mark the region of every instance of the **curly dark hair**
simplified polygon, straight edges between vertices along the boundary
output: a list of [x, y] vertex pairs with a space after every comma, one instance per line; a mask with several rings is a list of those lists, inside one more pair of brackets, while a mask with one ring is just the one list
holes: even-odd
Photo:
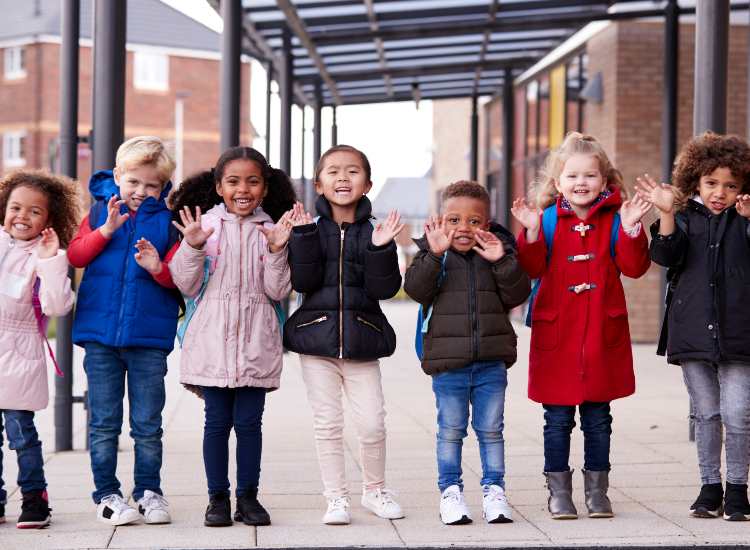
[[741, 193], [748, 193], [750, 189], [750, 145], [742, 138], [732, 135], [723, 135], [710, 132], [706, 132], [693, 138], [685, 144], [676, 159], [672, 176], [672, 183], [680, 192], [683, 196], [680, 202], [684, 203], [687, 199], [696, 193], [701, 177], [710, 174], [718, 168], [727, 168], [738, 179], [742, 186]]
[[449, 185], [442, 191], [442, 202], [445, 203], [448, 199], [458, 197], [467, 197], [477, 199], [483, 202], [486, 206], [489, 214], [491, 203], [491, 199], [486, 189], [477, 182], [464, 180], [460, 180]]
[[43, 170], [16, 170], [6, 175], [0, 182], [0, 226], [4, 225], [6, 211], [11, 193], [18, 187], [27, 187], [43, 193], [47, 198], [49, 206], [48, 226], [54, 229], [59, 239], [61, 248], [66, 248], [74, 236], [81, 217], [81, 194], [79, 185], [76, 181], [61, 175], [52, 174]]
[[262, 208], [275, 222], [287, 211], [292, 208], [297, 199], [293, 184], [287, 175], [281, 170], [272, 168], [262, 154], [253, 148], [245, 147], [234, 147], [227, 150], [221, 155], [213, 169], [194, 174], [181, 182], [177, 190], [171, 193], [168, 202], [173, 212], [174, 219], [179, 221], [179, 212], [185, 205], [192, 209], [199, 205], [203, 213], [224, 200], [216, 191], [216, 184], [221, 181], [227, 164], [238, 159], [244, 159], [253, 161], [259, 164], [268, 189], [267, 196], [263, 199]]

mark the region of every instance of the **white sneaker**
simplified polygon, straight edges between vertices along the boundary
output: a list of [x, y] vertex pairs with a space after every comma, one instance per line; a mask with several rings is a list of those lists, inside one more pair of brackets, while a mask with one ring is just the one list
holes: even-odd
[[323, 523], [330, 525], [347, 525], [351, 522], [349, 510], [350, 502], [349, 497], [344, 496], [342, 497], [328, 499], [327, 510], [323, 518]]
[[512, 512], [503, 488], [497, 485], [488, 485], [483, 487], [483, 515], [487, 523], [512, 523]]
[[467, 524], [472, 522], [471, 514], [464, 500], [462, 492], [458, 485], [451, 485], [442, 492], [440, 506], [440, 516], [443, 523], [447, 525], [454, 525]]
[[133, 508], [118, 494], [112, 494], [104, 497], [97, 506], [97, 519], [105, 523], [116, 526], [129, 524], [137, 522], [142, 519], [141, 515]]
[[405, 517], [400, 505], [394, 499], [394, 493], [386, 489], [375, 489], [363, 491], [361, 502], [362, 506], [368, 509], [379, 517], [386, 519], [399, 519]]
[[137, 502], [138, 506], [138, 510], [147, 524], [164, 524], [171, 523], [171, 518], [169, 513], [168, 502], [163, 496], [150, 490], [145, 490], [143, 496]]

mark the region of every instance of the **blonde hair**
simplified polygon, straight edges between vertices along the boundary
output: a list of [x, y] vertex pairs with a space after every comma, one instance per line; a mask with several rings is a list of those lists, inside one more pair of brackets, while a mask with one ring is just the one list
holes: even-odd
[[170, 180], [175, 169], [175, 162], [160, 138], [153, 136], [138, 136], [128, 140], [121, 144], [116, 153], [116, 166], [120, 172], [146, 165], [151, 165], [156, 169], [160, 180], [163, 184]]
[[598, 160], [600, 172], [606, 184], [606, 188], [612, 191], [619, 189], [625, 199], [627, 194], [621, 173], [613, 166], [602, 146], [595, 137], [577, 132], [569, 132], [559, 147], [548, 154], [546, 161], [538, 176], [532, 185], [532, 193], [533, 201], [538, 208], [544, 208], [556, 202], [559, 195], [555, 185], [559, 178], [568, 159], [577, 154], [593, 155]]

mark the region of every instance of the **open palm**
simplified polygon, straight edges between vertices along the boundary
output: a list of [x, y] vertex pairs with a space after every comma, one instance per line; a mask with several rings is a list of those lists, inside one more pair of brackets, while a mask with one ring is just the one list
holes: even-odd
[[659, 184], [647, 174], [642, 177], [636, 178], [636, 188], [637, 196], [646, 201], [652, 204], [660, 211], [668, 214], [674, 212], [675, 206], [675, 195], [673, 186], [663, 183]]
[[196, 207], [195, 217], [186, 205], [179, 213], [182, 223], [182, 225], [174, 221], [172, 223], [183, 235], [188, 244], [192, 247], [198, 249], [202, 248], [215, 229], [211, 228], [204, 230], [201, 225], [201, 212], [200, 207]]
[[404, 225], [401, 221], [400, 215], [397, 211], [393, 210], [389, 214], [385, 221], [385, 222], [377, 224], [372, 234], [372, 244], [377, 247], [386, 245], [392, 241], [403, 229]]
[[651, 203], [636, 195], [635, 197], [622, 203], [620, 210], [620, 215], [623, 227], [627, 229], [632, 229], [652, 207]]
[[536, 208], [532, 208], [527, 202], [525, 198], [521, 197], [515, 199], [511, 208], [511, 213], [521, 224], [526, 230], [534, 231], [538, 230], [540, 222], [540, 218], [538, 210]]
[[445, 229], [445, 222], [443, 217], [431, 216], [425, 224], [424, 228], [429, 247], [432, 253], [439, 256], [445, 253], [450, 247], [455, 231], [453, 230], [446, 234]]

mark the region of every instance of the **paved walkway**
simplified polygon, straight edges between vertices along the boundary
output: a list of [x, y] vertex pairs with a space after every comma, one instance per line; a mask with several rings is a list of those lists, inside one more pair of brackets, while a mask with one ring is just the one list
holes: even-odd
[[[320, 521], [324, 508], [314, 448], [310, 414], [295, 354], [287, 355], [281, 390], [268, 396], [264, 430], [264, 451], [261, 496], [272, 517], [273, 526], [256, 528], [240, 525], [212, 530], [201, 525], [207, 498], [201, 454], [202, 402], [177, 384], [177, 352], [171, 355], [165, 425], [164, 490], [170, 501], [174, 523], [166, 526], [137, 525], [114, 528], [98, 523], [90, 496], [92, 484], [86, 452], [47, 453], [46, 471], [54, 511], [52, 527], [39, 531], [21, 531], [14, 528], [21, 497], [15, 486], [15, 453], [5, 451], [5, 480], [11, 480], [6, 525], [0, 525], [0, 550], [76, 548], [212, 548], [371, 546], [406, 547], [429, 546], [580, 546], [745, 545], [750, 541], [750, 524], [688, 518], [686, 511], [699, 486], [694, 446], [687, 441], [687, 401], [679, 370], [667, 367], [650, 346], [636, 346], [638, 394], [613, 404], [615, 421], [612, 454], [612, 498], [617, 516], [613, 519], [552, 521], [546, 511], [546, 495], [542, 474], [542, 408], [526, 399], [526, 366], [523, 360], [510, 371], [505, 430], [508, 495], [515, 512], [514, 524], [489, 526], [481, 520], [480, 465], [475, 437], [470, 433], [464, 452], [466, 495], [476, 521], [472, 525], [448, 527], [439, 522], [434, 451], [435, 413], [429, 378], [421, 373], [411, 346], [416, 308], [410, 303], [388, 303], [386, 312], [396, 328], [401, 344], [397, 354], [382, 363], [388, 415], [388, 484], [396, 491], [408, 517], [393, 521], [382, 520], [366, 512], [355, 498], [351, 526], [324, 526]], [[355, 434], [347, 427], [346, 437], [349, 478], [352, 493], [356, 495], [360, 478]], [[123, 436], [119, 470], [126, 491], [132, 487], [132, 448], [128, 438]], [[51, 407], [37, 416], [47, 451], [51, 451], [54, 439]], [[571, 463], [579, 470], [582, 465], [582, 436], [576, 429]], [[528, 328], [519, 328], [519, 358], [528, 356]], [[582, 479], [579, 471], [575, 475], [575, 499], [579, 510], [585, 510], [582, 498]], [[83, 414], [77, 409], [76, 447], [83, 449]]]

